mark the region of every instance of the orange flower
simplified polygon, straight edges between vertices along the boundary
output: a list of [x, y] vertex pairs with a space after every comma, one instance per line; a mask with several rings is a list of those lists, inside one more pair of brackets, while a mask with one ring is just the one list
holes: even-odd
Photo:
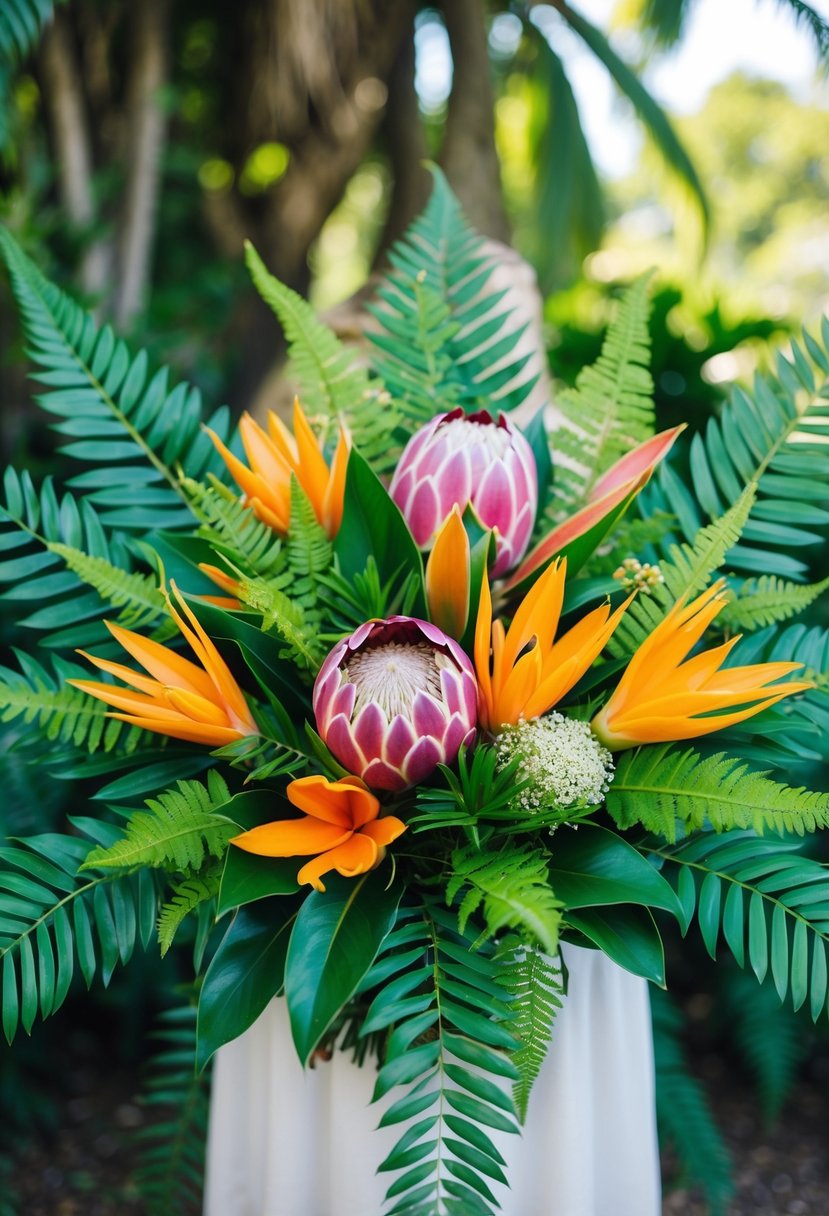
[[287, 533], [290, 521], [291, 475], [295, 476], [311, 503], [318, 520], [332, 539], [341, 524], [349, 445], [345, 430], [340, 428], [338, 443], [330, 469], [299, 402], [295, 398], [293, 410], [294, 436], [272, 410], [268, 415], [268, 432], [264, 431], [249, 413], [245, 413], [240, 422], [240, 432], [250, 468], [237, 458], [211, 429], [205, 428], [256, 516], [277, 532]]
[[[773, 682], [803, 666], [799, 663], [777, 662], [721, 669], [721, 664], [739, 640], [739, 634], [724, 644], [687, 658], [727, 599], [723, 592], [726, 580], [719, 580], [691, 603], [686, 603], [687, 596], [681, 597], [636, 651], [608, 702], [592, 722], [593, 731], [610, 750], [620, 750], [640, 744], [690, 739], [739, 723], [789, 695], [814, 687], [810, 682], [792, 682], [777, 686]], [[702, 717], [697, 716], [737, 706], [732, 712]]]
[[519, 605], [508, 631], [500, 620], [492, 621], [491, 597], [486, 572], [483, 579], [475, 633], [474, 657], [480, 692], [479, 725], [495, 733], [502, 726], [537, 717], [553, 707], [577, 682], [596, 659], [614, 631], [631, 598], [612, 613], [607, 602], [589, 613], [558, 640], [554, 640], [562, 609], [567, 559], [556, 559], [535, 582]]
[[318, 892], [326, 889], [320, 877], [333, 870], [348, 878], [372, 870], [384, 857], [386, 847], [406, 830], [406, 824], [391, 815], [378, 820], [380, 803], [358, 777], [348, 776], [333, 782], [322, 776], [315, 775], [292, 780], [286, 790], [291, 803], [305, 813], [303, 818], [277, 821], [259, 826], [232, 839], [231, 843], [248, 852], [269, 857], [286, 857], [316, 855], [298, 871], [297, 881], [311, 884]]
[[451, 637], [460, 640], [466, 627], [469, 610], [470, 570], [470, 550], [468, 538], [456, 504], [438, 531], [426, 565], [425, 578], [425, 588], [431, 621]]
[[126, 666], [78, 651], [97, 667], [124, 681], [130, 687], [122, 688], [107, 683], [73, 680], [67, 682], [121, 711], [109, 716], [153, 732], [218, 748], [245, 735], [257, 734], [258, 730], [244, 696], [218, 651], [190, 609], [178, 594], [175, 583], [170, 583], [184, 617], [167, 600], [172, 616], [199, 661], [198, 665], [161, 645], [134, 632], [106, 621], [109, 631], [121, 645], [150, 674], [144, 675]]

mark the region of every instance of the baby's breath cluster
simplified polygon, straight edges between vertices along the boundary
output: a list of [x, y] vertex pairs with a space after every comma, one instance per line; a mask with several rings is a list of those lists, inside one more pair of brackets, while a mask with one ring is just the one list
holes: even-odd
[[505, 766], [517, 756], [521, 758], [515, 777], [520, 781], [528, 780], [529, 784], [516, 795], [516, 805], [529, 814], [550, 807], [568, 808], [577, 805], [596, 805], [601, 802], [611, 783], [614, 767], [611, 752], [599, 743], [587, 722], [567, 718], [555, 711], [545, 716], [504, 728], [498, 738], [496, 746], [501, 764]]
[[628, 591], [638, 590], [649, 594], [658, 585], [664, 583], [664, 577], [658, 563], [643, 563], [634, 557], [627, 557], [613, 573], [613, 577], [621, 582], [624, 589]]

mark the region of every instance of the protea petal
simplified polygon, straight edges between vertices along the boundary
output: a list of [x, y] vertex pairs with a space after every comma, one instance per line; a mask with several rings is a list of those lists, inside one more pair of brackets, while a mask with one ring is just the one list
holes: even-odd
[[[470, 661], [457, 644], [433, 624], [413, 618], [392, 617], [387, 620], [367, 622], [330, 652], [317, 676], [312, 699], [318, 732], [337, 759], [371, 787], [398, 791], [428, 775], [439, 762], [452, 763], [462, 739], [475, 729], [477, 710], [477, 686]], [[348, 686], [353, 690], [348, 705], [342, 689]]]
[[484, 526], [496, 532], [495, 574], [501, 574], [522, 557], [529, 541], [538, 501], [537, 473], [531, 447], [523, 435], [502, 414], [495, 420], [486, 411], [467, 415], [460, 408], [434, 417], [411, 438], [402, 455], [390, 485], [390, 494], [403, 514], [418, 546], [428, 549], [440, 528], [455, 507], [461, 515], [471, 505]]

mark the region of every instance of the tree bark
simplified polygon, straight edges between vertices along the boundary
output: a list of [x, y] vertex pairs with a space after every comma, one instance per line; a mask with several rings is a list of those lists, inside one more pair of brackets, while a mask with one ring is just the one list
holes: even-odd
[[167, 78], [169, 0], [143, 0], [133, 8], [132, 56], [127, 94], [127, 179], [123, 212], [119, 238], [119, 270], [115, 309], [116, 324], [122, 329], [127, 328], [144, 305], [149, 284], [161, 174], [161, 164], [166, 132], [166, 120], [161, 92]]
[[[81, 77], [68, 19], [64, 11], [58, 7], [53, 21], [44, 32], [40, 48], [39, 65], [44, 97], [54, 148], [60, 200], [72, 225], [90, 232], [97, 216], [92, 185], [93, 157]], [[79, 279], [84, 292], [95, 297], [103, 296], [109, 275], [109, 260], [104, 240], [94, 239], [86, 246], [79, 270]]]
[[510, 234], [502, 200], [499, 165], [494, 136], [494, 102], [487, 45], [486, 12], [484, 0], [444, 0], [442, 7], [454, 64], [453, 86], [448, 104], [446, 126], [439, 161], [472, 224], [483, 234], [509, 244]]

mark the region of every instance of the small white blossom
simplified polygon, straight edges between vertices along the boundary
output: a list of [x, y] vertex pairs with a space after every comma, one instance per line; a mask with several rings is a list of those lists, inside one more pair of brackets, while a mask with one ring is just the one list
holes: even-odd
[[664, 576], [658, 563], [643, 563], [634, 557], [627, 557], [614, 572], [613, 577], [621, 582], [624, 589], [628, 591], [638, 590], [649, 595], [655, 586], [664, 583]]
[[520, 781], [529, 780], [529, 784], [516, 795], [515, 806], [528, 813], [534, 813], [551, 806], [564, 809], [578, 805], [598, 806], [609, 788], [614, 770], [612, 755], [596, 738], [587, 722], [567, 718], [555, 711], [544, 717], [504, 728], [497, 739], [497, 750], [503, 767], [517, 755], [521, 759], [515, 777]]

